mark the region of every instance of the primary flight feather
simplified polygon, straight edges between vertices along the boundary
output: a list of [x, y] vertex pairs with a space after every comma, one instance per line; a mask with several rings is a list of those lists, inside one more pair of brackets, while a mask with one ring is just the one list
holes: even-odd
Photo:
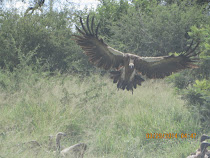
[[192, 63], [193, 61], [191, 57], [198, 55], [198, 53], [195, 53], [195, 49], [198, 47], [199, 43], [192, 49], [191, 48], [193, 41], [187, 51], [178, 56], [170, 55], [172, 56], [154, 57], [141, 57], [137, 55], [126, 53], [121, 52], [107, 45], [102, 39], [98, 37], [99, 23], [94, 30], [94, 16], [92, 19], [90, 24], [89, 18], [88, 14], [86, 22], [86, 28], [80, 16], [80, 21], [82, 29], [76, 26], [76, 28], [81, 35], [74, 35], [77, 43], [84, 51], [84, 53], [88, 56], [90, 61], [96, 66], [100, 68], [104, 68], [105, 70], [114, 69], [116, 70], [110, 72], [112, 78], [114, 83], [117, 83], [117, 89], [123, 89], [131, 90], [133, 93], [133, 88], [135, 88], [145, 80], [140, 75], [145, 75], [149, 78], [163, 78], [172, 74], [172, 72], [176, 72], [188, 68], [193, 68], [198, 67]]

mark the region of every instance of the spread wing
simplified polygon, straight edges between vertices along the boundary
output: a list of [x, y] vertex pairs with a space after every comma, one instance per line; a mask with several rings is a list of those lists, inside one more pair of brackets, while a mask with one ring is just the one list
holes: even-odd
[[94, 28], [94, 17], [92, 18], [91, 25], [89, 25], [89, 14], [87, 17], [86, 26], [87, 24], [86, 28], [83, 23], [81, 16], [80, 18], [80, 22], [83, 30], [79, 29], [76, 25], [76, 28], [82, 36], [75, 35], [77, 44], [83, 49], [85, 54], [88, 56], [90, 61], [98, 67], [103, 68], [106, 70], [110, 69], [111, 67], [114, 68], [118, 69], [119, 67], [123, 65], [123, 61], [124, 53], [123, 53], [112, 48], [103, 42], [103, 40], [98, 38], [98, 33], [99, 23], [97, 26], [95, 31]]
[[197, 66], [193, 64], [194, 60], [190, 57], [193, 57], [199, 54], [201, 52], [197, 53], [194, 53], [195, 49], [198, 47], [199, 43], [192, 49], [191, 48], [193, 41], [190, 46], [186, 52], [178, 56], [170, 55], [172, 56], [158, 57], [147, 57], [149, 58], [143, 57], [138, 57], [134, 62], [135, 67], [142, 75], [146, 75], [149, 78], [163, 78], [172, 74], [172, 72], [176, 72], [187, 68], [196, 68]]

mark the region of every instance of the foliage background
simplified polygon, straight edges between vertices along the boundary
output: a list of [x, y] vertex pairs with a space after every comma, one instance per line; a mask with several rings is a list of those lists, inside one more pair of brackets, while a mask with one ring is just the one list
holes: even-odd
[[[65, 145], [73, 144], [81, 140], [87, 142], [89, 146], [87, 157], [155, 157], [167, 157], [170, 152], [172, 157], [185, 157], [196, 149], [198, 142], [189, 138], [185, 142], [181, 139], [171, 140], [151, 140], [145, 139], [145, 132], [160, 132], [197, 133], [197, 137], [202, 133], [208, 133], [210, 125], [210, 21], [208, 1], [175, 0], [171, 1], [149, 0], [121, 0], [117, 1], [111, 0], [100, 0], [100, 4], [94, 9], [77, 10], [72, 2], [70, 6], [65, 6], [60, 10], [53, 9], [54, 1], [45, 4], [42, 11], [37, 11], [26, 16], [14, 9], [0, 10], [0, 98], [1, 102], [0, 107], [0, 157], [13, 157], [15, 152], [17, 157], [26, 157], [29, 153], [24, 144], [33, 139], [39, 140], [42, 145], [40, 152], [33, 147], [29, 150], [32, 157], [54, 157], [53, 152], [47, 152], [47, 135], [61, 131], [67, 132], [70, 136], [63, 141]], [[141, 56], [159, 56], [184, 52], [188, 47], [192, 39], [196, 42], [200, 41], [199, 49], [200, 53], [199, 69], [187, 70], [171, 75], [165, 80], [169, 83], [158, 81], [148, 81], [132, 95], [127, 92], [116, 92], [115, 86], [108, 79], [106, 72], [93, 67], [88, 61], [82, 50], [74, 43], [72, 35], [77, 34], [74, 25], [80, 26], [78, 17], [86, 18], [88, 14], [95, 16], [96, 22], [101, 24], [99, 33], [106, 43], [118, 50], [137, 54]], [[172, 152], [171, 148], [176, 149], [177, 153]], [[48, 4], [50, 9], [45, 9]], [[152, 100], [150, 96], [155, 96]]]

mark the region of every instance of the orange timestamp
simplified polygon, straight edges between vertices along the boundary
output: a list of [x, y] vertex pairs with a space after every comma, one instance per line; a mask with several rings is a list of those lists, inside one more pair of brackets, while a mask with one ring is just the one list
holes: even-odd
[[196, 133], [189, 133], [191, 134], [183, 133], [179, 134], [175, 133], [146, 133], [146, 138], [149, 139], [165, 139], [163, 138], [167, 139], [176, 138], [180, 138], [184, 139], [189, 138], [195, 139], [196, 137]]

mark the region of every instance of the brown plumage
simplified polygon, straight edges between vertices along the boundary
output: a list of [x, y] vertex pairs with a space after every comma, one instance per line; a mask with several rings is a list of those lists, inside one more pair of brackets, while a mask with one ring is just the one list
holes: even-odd
[[73, 158], [83, 158], [84, 156], [84, 154], [87, 148], [87, 145], [84, 143], [79, 143], [66, 148], [62, 150], [61, 149], [60, 141], [63, 136], [66, 136], [66, 134], [62, 132], [58, 132], [60, 133], [57, 133], [56, 138], [56, 144], [58, 155], [62, 156], [60, 157]]
[[[206, 136], [208, 135], [203, 134], [201, 137], [200, 141], [201, 143], [208, 139], [210, 139], [210, 136]], [[205, 155], [206, 154], [208, 158], [210, 158], [210, 150], [206, 149], [205, 151]]]
[[96, 66], [100, 68], [104, 68], [105, 70], [114, 69], [116, 70], [111, 71], [111, 77], [114, 83], [117, 83], [117, 88], [131, 90], [133, 93], [133, 88], [135, 88], [145, 80], [140, 75], [145, 75], [149, 78], [163, 78], [172, 74], [172, 72], [176, 72], [188, 68], [196, 68], [197, 66], [192, 64], [193, 61], [191, 57], [193, 57], [199, 54], [194, 53], [195, 49], [198, 47], [199, 43], [192, 49], [193, 41], [187, 51], [178, 56], [170, 55], [172, 56], [154, 57], [140, 57], [140, 56], [128, 53], [123, 53], [109, 46], [103, 42], [103, 39], [99, 38], [98, 35], [99, 23], [94, 31], [94, 16], [92, 19], [90, 25], [89, 18], [88, 14], [86, 22], [86, 28], [80, 16], [80, 22], [83, 29], [79, 29], [76, 25], [77, 30], [82, 35], [74, 35], [77, 43], [84, 51], [84, 53], [88, 56], [90, 61]]
[[206, 152], [207, 149], [206, 149], [209, 145], [210, 147], [210, 143], [204, 142], [202, 142], [200, 146], [200, 151], [198, 151], [193, 155], [188, 156], [187, 158], [209, 158], [209, 157]]
[[[210, 139], [210, 136], [208, 136], [205, 134], [202, 135], [200, 139], [200, 143], [203, 143], [205, 140]], [[195, 153], [192, 153], [189, 157], [190, 158], [190, 156], [194, 156], [196, 155], [202, 151], [201, 148], [197, 149]], [[207, 149], [205, 148], [205, 151], [203, 151], [205, 153], [205, 155], [207, 155], [208, 158], [210, 158], [210, 150]], [[201, 147], [201, 146], [200, 146]]]
[[202, 142], [206, 140], [206, 139], [210, 139], [210, 136], [208, 136], [205, 134], [203, 134], [200, 139], [200, 142]]

